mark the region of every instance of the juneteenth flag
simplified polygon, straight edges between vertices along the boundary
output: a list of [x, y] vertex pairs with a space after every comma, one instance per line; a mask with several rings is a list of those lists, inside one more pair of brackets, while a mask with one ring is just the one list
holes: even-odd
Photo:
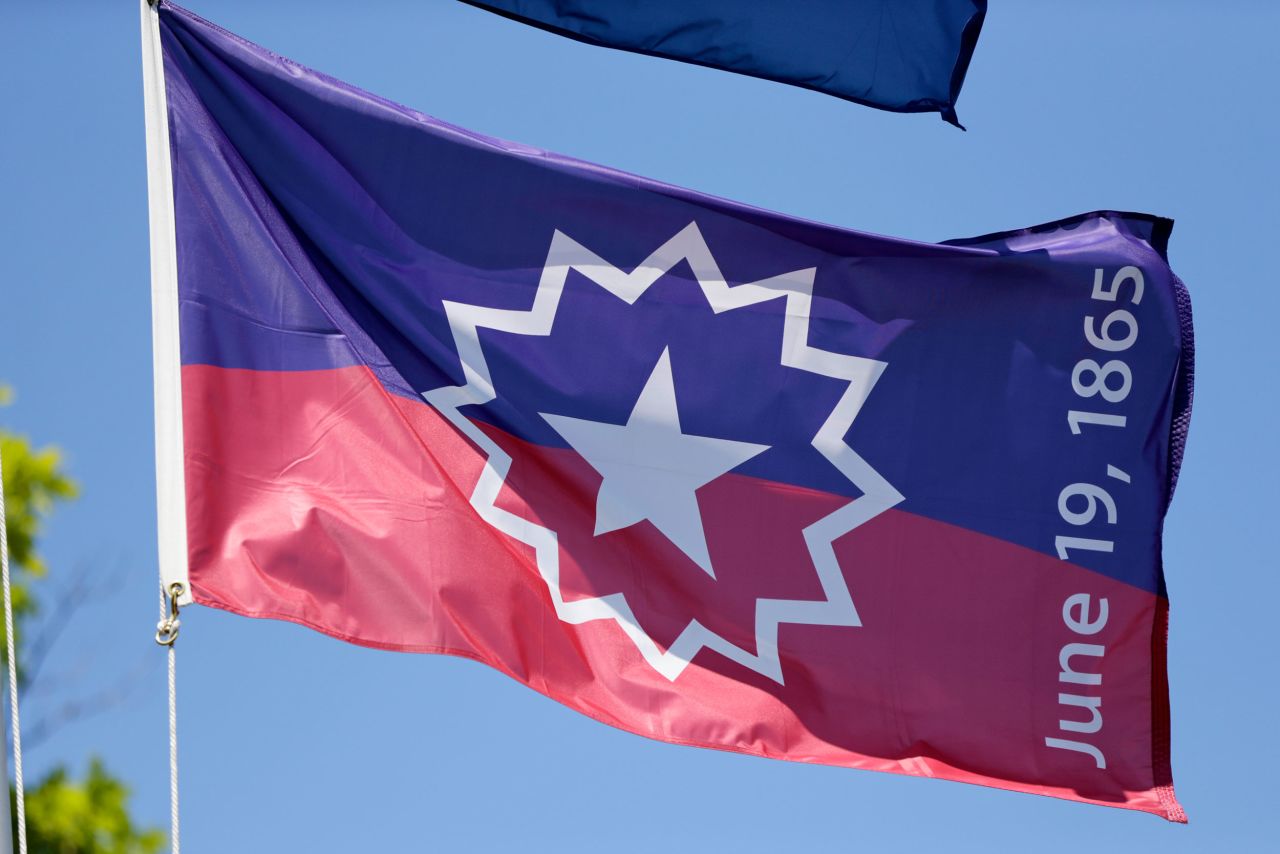
[[467, 3], [582, 42], [691, 63], [795, 85], [873, 107], [896, 112], [939, 112], [946, 121], [959, 126], [955, 106], [986, 14], [987, 0], [665, 0], [462, 0]]
[[1101, 211], [1030, 229], [935, 245], [813, 224], [469, 132], [380, 99], [263, 50], [165, 2], [146, 13], [162, 573], [198, 603], [245, 615], [293, 621], [358, 645], [472, 657], [590, 717], [650, 738], [771, 757], [956, 780], [1140, 810], [1183, 821], [1170, 776], [1161, 527], [1180, 464], [1191, 404], [1192, 348], [1189, 300], [1165, 258], [1168, 219]]

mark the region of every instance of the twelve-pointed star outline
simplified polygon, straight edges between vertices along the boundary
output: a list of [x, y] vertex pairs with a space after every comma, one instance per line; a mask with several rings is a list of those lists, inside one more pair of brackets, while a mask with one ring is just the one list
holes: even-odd
[[[527, 309], [502, 309], [445, 301], [444, 306], [465, 382], [424, 392], [422, 397], [483, 452], [487, 459], [469, 499], [477, 514], [493, 528], [534, 549], [534, 559], [559, 619], [574, 626], [596, 620], [613, 620], [637, 648], [645, 661], [666, 679], [675, 680], [704, 647], [781, 684], [784, 680], [777, 630], [781, 623], [854, 627], [862, 624], [834, 550], [835, 540], [901, 502], [904, 497], [843, 439], [887, 365], [876, 360], [819, 349], [807, 343], [815, 269], [808, 268], [734, 286], [728, 285], [695, 222], [688, 225], [629, 272], [614, 266], [560, 231], [555, 231], [531, 306]], [[464, 406], [486, 404], [498, 397], [478, 331], [483, 328], [530, 336], [549, 336], [571, 269], [628, 304], [634, 304], [655, 282], [680, 262], [686, 261], [714, 314], [775, 299], [785, 299], [780, 357], [781, 365], [845, 381], [847, 387], [810, 442], [861, 494], [802, 530], [824, 596], [819, 600], [757, 599], [754, 652], [736, 645], [693, 619], [666, 649], [661, 648], [638, 622], [623, 593], [566, 601], [560, 586], [560, 548], [557, 532], [497, 506], [512, 463], [511, 456], [461, 411]], [[593, 422], [560, 421], [575, 437], [560, 433], [594, 466], [605, 469], [597, 510], [610, 480], [603, 516], [604, 526], [647, 518], [696, 561], [706, 550], [699, 517], [689, 514], [670, 519], [653, 506], [653, 489], [637, 486], [634, 476], [611, 466], [601, 447], [601, 427], [644, 428], [674, 447], [694, 437], [679, 432], [669, 357], [655, 368], [627, 424], [584, 426]], [[765, 449], [761, 446], [733, 442], [719, 447], [719, 468], [736, 458], [741, 462]], [[708, 470], [683, 482], [680, 491], [691, 493], [690, 483], [712, 473]], [[667, 406], [667, 421], [646, 416]], [[691, 533], [694, 518], [698, 518], [698, 538]]]

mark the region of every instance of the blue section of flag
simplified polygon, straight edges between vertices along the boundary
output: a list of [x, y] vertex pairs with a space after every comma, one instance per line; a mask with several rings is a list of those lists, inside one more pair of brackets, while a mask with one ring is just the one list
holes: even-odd
[[[161, 13], [174, 149], [179, 268], [203, 273], [181, 276], [183, 362], [281, 371], [366, 364], [393, 393], [416, 396], [466, 379], [447, 313], [449, 303], [529, 311], [557, 232], [566, 235], [613, 267], [628, 272], [693, 223], [730, 287], [812, 269], [807, 343], [830, 353], [883, 361], [883, 372], [844, 440], [906, 497], [899, 508], [1055, 555], [1060, 536], [1113, 543], [1111, 551], [1074, 547], [1070, 560], [1148, 590], [1160, 589], [1160, 528], [1176, 464], [1174, 425], [1187, 358], [1187, 315], [1163, 252], [1169, 222], [1144, 215], [1098, 213], [1031, 230], [945, 245], [898, 240], [806, 222], [472, 133], [374, 97], [282, 59], [164, 3]], [[853, 488], [812, 443], [847, 384], [785, 365], [784, 300], [713, 312], [688, 263], [681, 260], [630, 303], [572, 271], [548, 334], [479, 333], [498, 397], [465, 413], [540, 446], [567, 446], [540, 412], [621, 425], [663, 351], [669, 349], [682, 426], [694, 434], [770, 446], [736, 471], [778, 483], [852, 495]], [[1090, 499], [1079, 491], [1063, 511], [1059, 495], [1074, 483], [1104, 487], [1118, 505], [1113, 524], [1095, 499], [1090, 522], [1078, 524]], [[1068, 429], [1072, 412], [1124, 421], [1124, 428], [1085, 421], [1077, 434]], [[1144, 291], [1114, 279], [1129, 266], [1142, 270]]]
[[585, 42], [717, 68], [807, 88], [877, 108], [899, 112], [939, 112], [947, 121], [958, 125], [954, 107], [986, 12], [986, 0], [682, 0], [678, 2], [620, 2], [616, 0], [463, 0], [471, 4]]

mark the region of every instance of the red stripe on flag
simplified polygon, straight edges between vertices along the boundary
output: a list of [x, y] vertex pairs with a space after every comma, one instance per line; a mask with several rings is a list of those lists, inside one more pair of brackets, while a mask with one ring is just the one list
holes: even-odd
[[[780, 758], [948, 779], [1135, 809], [1185, 821], [1169, 786], [1163, 688], [1163, 643], [1162, 602], [1151, 594], [1018, 545], [907, 513], [892, 510], [838, 540], [835, 546], [863, 626], [780, 626], [783, 685], [704, 648], [673, 682], [654, 671], [614, 621], [600, 620], [574, 626], [559, 621], [529, 548], [490, 528], [468, 503], [484, 456], [425, 403], [390, 395], [366, 368], [283, 373], [186, 366], [183, 375], [191, 586], [198, 602], [247, 615], [291, 620], [351, 642], [389, 649], [473, 657], [593, 718], [655, 739]], [[590, 532], [595, 475], [572, 450], [540, 448], [486, 427], [515, 460], [499, 506], [561, 532], [562, 585], [566, 598], [623, 591], [645, 630], [664, 645], [693, 617], [749, 650], [751, 607], [756, 597], [818, 598], [811, 562], [796, 531], [848, 499], [732, 474], [698, 493], [718, 579], [681, 565], [682, 558], [647, 522], [597, 538]], [[1080, 593], [1090, 594], [1091, 610], [1068, 612], [1088, 622], [1107, 599], [1107, 624], [1087, 637], [1067, 626], [1063, 605]], [[1080, 679], [1063, 682], [1063, 661]]]

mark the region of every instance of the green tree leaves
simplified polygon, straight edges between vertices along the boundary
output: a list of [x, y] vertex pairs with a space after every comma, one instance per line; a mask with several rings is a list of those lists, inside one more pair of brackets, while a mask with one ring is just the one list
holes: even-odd
[[43, 520], [52, 510], [56, 502], [75, 498], [78, 492], [77, 485], [63, 472], [60, 450], [50, 447], [35, 449], [26, 438], [0, 432], [0, 456], [3, 460], [6, 518], [11, 564], [39, 577], [47, 572], [46, 564], [37, 551], [36, 545]]
[[109, 774], [98, 760], [93, 760], [83, 782], [72, 782], [64, 769], [56, 769], [33, 790], [28, 791], [26, 801], [29, 851], [47, 854], [153, 854], [163, 848], [165, 837], [161, 831], [140, 829], [134, 825], [127, 809], [129, 792], [124, 784]]

